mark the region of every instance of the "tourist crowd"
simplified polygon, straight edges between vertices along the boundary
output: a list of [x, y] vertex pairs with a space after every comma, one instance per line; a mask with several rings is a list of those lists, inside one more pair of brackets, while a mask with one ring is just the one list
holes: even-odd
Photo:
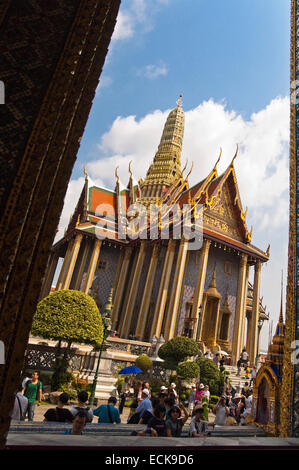
[[[141, 382], [130, 383], [130, 379], [126, 377], [121, 390], [118, 409], [116, 396], [110, 396], [107, 404], [103, 404], [92, 410], [88, 405], [88, 394], [85, 390], [78, 393], [77, 405], [73, 405], [70, 409], [65, 408], [69, 401], [68, 393], [60, 393], [56, 407], [47, 410], [44, 416], [44, 421], [72, 423], [72, 429], [66, 433], [71, 434], [82, 434], [86, 423], [91, 423], [96, 415], [99, 423], [121, 423], [121, 416], [126, 401], [129, 397], [131, 404], [127, 425], [141, 424], [145, 426], [143, 430], [132, 430], [132, 435], [143, 436], [151, 436], [180, 437], [186, 422], [190, 417], [189, 436], [196, 437], [209, 435], [209, 427], [229, 425], [244, 425], [251, 412], [252, 393], [251, 382], [246, 382], [242, 389], [233, 389], [228, 383], [223, 394], [214, 406], [210, 405], [210, 395], [209, 386], [199, 382], [191, 386], [188, 402], [183, 402], [178, 395], [175, 382], [167, 386], [163, 385], [157, 394], [152, 393], [148, 382]], [[29, 421], [33, 421], [35, 404], [40, 405], [42, 393], [42, 384], [39, 378], [39, 374], [35, 371], [30, 379], [25, 379], [16, 397], [12, 416], [13, 420], [22, 420], [27, 417]], [[216, 417], [211, 421], [211, 410]], [[247, 365], [242, 363], [243, 368]]]

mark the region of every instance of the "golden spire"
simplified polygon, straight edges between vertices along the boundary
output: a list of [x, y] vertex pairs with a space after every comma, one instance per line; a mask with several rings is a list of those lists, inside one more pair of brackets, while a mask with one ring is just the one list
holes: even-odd
[[84, 169], [83, 169], [85, 176], [85, 181], [88, 181], [88, 174], [86, 170], [86, 164], [84, 164]]
[[221, 158], [222, 152], [222, 147], [220, 147], [220, 153], [217, 161], [214, 166], [214, 171], [215, 171], [219, 162]]
[[119, 184], [119, 177], [117, 171], [118, 167], [119, 169], [118, 165], [115, 169], [115, 176], [117, 180], [117, 184]]
[[129, 169], [130, 177], [133, 178], [131, 167], [132, 159], [129, 163]]
[[[142, 196], [140, 202], [144, 203], [149, 202], [154, 202], [156, 194], [160, 197], [163, 196], [165, 189], [169, 188], [177, 179], [182, 177], [181, 164], [181, 157], [184, 129], [184, 112], [181, 107], [182, 101], [180, 96], [175, 107], [168, 115], [162, 134], [159, 146], [152, 163], [149, 168], [141, 187]], [[154, 195], [152, 190], [154, 186], [155, 190]]]
[[236, 158], [238, 154], [238, 145], [237, 143], [236, 151], [234, 156], [231, 162], [231, 166], [232, 166], [234, 161]]

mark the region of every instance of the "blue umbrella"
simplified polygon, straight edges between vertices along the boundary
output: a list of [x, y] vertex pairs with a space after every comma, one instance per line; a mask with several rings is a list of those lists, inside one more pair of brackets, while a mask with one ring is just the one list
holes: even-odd
[[136, 374], [142, 372], [142, 370], [135, 366], [129, 366], [124, 368], [117, 374], [125, 374], [123, 375], [132, 374]]

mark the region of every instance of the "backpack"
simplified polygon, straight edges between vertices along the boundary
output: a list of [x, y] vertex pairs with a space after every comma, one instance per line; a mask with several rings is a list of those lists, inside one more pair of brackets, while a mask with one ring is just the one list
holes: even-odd
[[91, 409], [88, 407], [85, 408], [77, 406], [75, 408], [78, 412], [82, 411], [85, 415], [86, 419], [86, 422], [92, 422], [93, 419], [94, 418], [89, 416], [88, 411]]

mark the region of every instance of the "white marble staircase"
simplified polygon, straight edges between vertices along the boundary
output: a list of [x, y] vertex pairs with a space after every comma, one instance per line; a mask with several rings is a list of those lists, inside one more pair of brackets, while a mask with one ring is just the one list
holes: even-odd
[[249, 382], [249, 380], [245, 378], [245, 373], [244, 368], [241, 368], [241, 370], [240, 375], [237, 375], [238, 368], [235, 366], [231, 366], [225, 365], [225, 370], [230, 373], [229, 378], [231, 384], [237, 391], [238, 393], [238, 387], [241, 392], [241, 390], [246, 381]]

